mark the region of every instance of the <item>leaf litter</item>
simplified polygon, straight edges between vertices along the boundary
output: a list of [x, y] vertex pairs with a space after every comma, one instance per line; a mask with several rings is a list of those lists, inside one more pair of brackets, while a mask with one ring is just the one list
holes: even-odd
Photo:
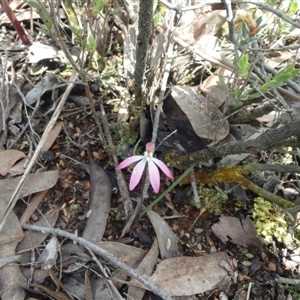
[[[41, 153], [52, 149], [55, 153], [55, 164], [43, 161], [43, 172], [30, 174], [25, 185], [20, 192], [19, 198], [35, 195], [20, 219], [21, 224], [34, 221], [34, 212], [37, 208], [45, 210], [43, 199], [55, 209], [45, 214], [35, 224], [51, 227], [60, 226], [65, 229], [76, 230], [86, 239], [95, 243], [115, 254], [118, 258], [134, 268], [170, 295], [187, 297], [196, 294], [222, 290], [222, 282], [232, 271], [220, 266], [229, 261], [228, 255], [220, 250], [225, 246], [220, 244], [216, 237], [223, 243], [230, 242], [235, 245], [254, 247], [262, 252], [263, 242], [257, 235], [250, 217], [241, 218], [221, 216], [218, 223], [214, 220], [211, 229], [214, 235], [202, 234], [202, 228], [195, 228], [195, 232], [186, 230], [187, 226], [179, 221], [163, 220], [164, 210], [160, 205], [153, 211], [147, 211], [154, 232], [150, 239], [155, 240], [148, 252], [137, 247], [146, 247], [142, 242], [136, 240], [137, 235], [133, 229], [130, 233], [134, 238], [128, 239], [135, 247], [123, 244], [113, 223], [120, 224], [122, 217], [121, 198], [117, 198], [113, 193], [115, 185], [112, 179], [103, 149], [96, 149], [95, 138], [91, 143], [96, 157], [101, 160], [101, 167], [90, 158], [90, 180], [84, 187], [79, 184], [84, 178], [79, 167], [65, 177], [64, 186], [57, 183], [66, 162], [59, 155], [65, 151], [74, 164], [86, 158], [86, 144], [91, 142], [92, 126], [85, 121], [86, 117], [82, 113], [89, 105], [89, 100], [73, 111], [67, 109], [60, 122], [49, 134], [47, 142], [42, 146]], [[193, 63], [190, 55], [185, 55], [182, 60], [175, 58], [176, 62], [174, 76], [176, 84], [171, 88], [172, 105], [177, 104], [177, 110], [171, 111], [166, 106], [164, 124], [160, 124], [162, 147], [173, 148], [182, 153], [188, 153], [225, 140], [229, 134], [229, 128], [235, 138], [242, 140], [251, 136], [250, 132], [257, 129], [246, 124], [231, 126], [222, 109], [230, 96], [229, 83], [225, 88], [218, 80], [218, 70], [200, 86], [190, 87], [183, 82]], [[35, 86], [29, 90], [18, 82], [16, 91], [12, 85], [9, 90], [10, 98], [3, 101], [4, 105], [0, 107], [1, 135], [0, 174], [7, 177], [0, 180], [1, 204], [5, 206], [21, 178], [10, 178], [22, 173], [25, 159], [29, 159], [32, 146], [37, 146], [32, 135], [26, 135], [28, 144], [20, 142], [18, 150], [28, 146], [29, 150], [24, 152], [12, 149], [4, 150], [8, 144], [7, 135], [14, 140], [10, 133], [19, 134], [18, 124], [22, 123], [22, 107], [24, 99], [28, 106], [43, 100], [49, 92], [61, 93], [56, 76], [50, 69], [52, 61], [66, 62], [65, 52], [44, 43], [34, 42], [30, 49], [29, 61], [31, 74], [42, 75], [39, 79], [32, 77]], [[70, 293], [79, 299], [115, 299], [105, 279], [93, 278], [92, 272], [82, 271], [80, 275], [74, 273], [73, 265], [78, 264], [77, 273], [81, 266], [89, 264], [93, 259], [84, 249], [74, 244], [66, 243], [59, 246], [57, 237], [30, 231], [25, 233], [24, 239], [17, 245], [17, 241], [22, 240], [23, 232], [14, 213], [9, 213], [14, 215], [12, 221], [8, 218], [6, 225], [16, 228], [14, 234], [7, 233], [5, 226], [1, 234], [1, 241], [4, 245], [0, 252], [3, 257], [9, 255], [16, 262], [20, 257], [15, 255], [16, 251], [38, 248], [43, 262], [53, 272], [62, 260], [64, 264], [63, 277], [64, 283]], [[183, 13], [175, 36], [190, 39], [189, 44], [201, 48], [205, 44], [204, 56], [218, 52], [224, 54], [220, 40], [214, 36], [226, 21], [225, 9], [217, 9], [213, 6], [206, 11], [207, 7]], [[124, 50], [124, 68], [130, 80], [135, 69], [136, 31], [133, 23], [127, 26], [121, 14], [115, 11], [115, 19], [119, 27], [124, 29], [119, 40], [125, 39]], [[0, 267], [0, 272], [8, 271], [11, 287], [2, 282], [0, 274], [1, 295], [3, 299], [13, 299], [11, 290], [16, 289], [15, 299], [25, 299], [24, 288], [26, 284], [16, 264], [11, 264]], [[163, 31], [154, 36], [151, 64], [154, 76], [160, 66], [160, 58], [165, 51], [167, 36]], [[33, 288], [38, 288], [49, 296], [59, 299], [70, 299], [65, 292], [52, 290], [45, 286], [44, 280], [50, 273], [35, 268]], [[104, 18], [98, 24], [103, 30], [99, 36], [102, 45], [97, 44], [98, 52], [104, 57], [107, 49], [105, 33], [111, 29]], [[146, 289], [135, 280], [131, 280], [127, 298], [142, 299]], [[89, 210], [88, 219], [74, 217], [71, 222], [71, 213], [60, 216], [60, 207], [75, 209], [78, 203], [80, 213], [84, 210]], [[129, 88], [120, 87], [123, 97], [126, 92], [126, 101], [122, 104], [124, 111], [118, 110], [119, 115], [124, 115], [123, 121], [131, 115], [127, 102], [130, 98]], [[67, 139], [75, 147], [61, 147], [65, 142], [62, 130], [63, 125], [75, 130]], [[187, 224], [195, 215], [195, 211], [187, 203], [182, 213]], [[22, 7], [18, 19], [26, 21], [30, 18], [39, 18], [35, 8], [31, 15]], [[287, 55], [279, 59], [270, 59], [276, 67], [293, 54], [285, 51]], [[179, 196], [171, 193], [168, 197], [173, 201], [185, 201], [184, 193]], [[121, 271], [111, 277], [125, 281], [128, 275]], [[199, 257], [188, 257], [182, 250], [182, 244], [193, 254], [200, 255]], [[39, 127], [30, 123], [30, 130], [37, 130], [39, 134], [43, 131], [43, 124]], [[43, 103], [35, 117], [30, 122], [42, 117]], [[181, 125], [182, 132], [171, 136], [165, 140], [172, 130], [180, 129]], [[20, 260], [29, 264], [31, 260], [28, 254], [22, 256]], [[235, 164], [246, 158], [247, 154], [231, 163]], [[201, 63], [216, 62], [202, 57]], [[7, 19], [2, 15], [0, 19], [1, 24], [7, 23]], [[243, 261], [243, 267], [252, 266], [251, 262]], [[276, 270], [276, 263], [270, 262], [271, 270]], [[28, 278], [28, 269], [25, 265], [22, 269]], [[296, 104], [292, 108], [294, 116], [297, 116]], [[67, 117], [70, 112], [75, 112], [74, 118]], [[43, 253], [41, 246], [44, 242], [47, 246]], [[178, 206], [172, 204], [173, 215]], [[122, 243], [106, 241], [114, 238]], [[51, 278], [58, 285], [56, 274]], [[6, 52], [17, 48], [8, 47]], [[224, 56], [223, 65], [228, 65]], [[72, 198], [68, 192], [72, 189], [73, 193]], [[151, 124], [151, 120], [147, 118], [147, 125]], [[57, 196], [57, 192], [63, 194], [61, 198]], [[90, 197], [85, 193], [90, 189]], [[142, 230], [148, 231], [146, 224]], [[49, 253], [54, 253], [49, 261]], [[43, 65], [36, 68], [35, 63]], [[8, 57], [9, 65], [13, 61]], [[78, 194], [78, 185], [82, 188]], [[187, 238], [191, 243], [184, 243]], [[233, 76], [230, 71], [227, 77]], [[80, 151], [74, 151], [77, 146]], [[112, 88], [114, 94], [117, 89]]]
[[236, 217], [228, 217], [222, 215], [219, 220], [219, 223], [214, 224], [212, 227], [214, 234], [224, 243], [230, 241], [235, 244], [243, 246], [247, 246], [254, 247], [261, 252], [264, 242], [262, 238], [257, 236], [256, 230], [252, 221], [248, 216], [244, 219], [240, 219]]

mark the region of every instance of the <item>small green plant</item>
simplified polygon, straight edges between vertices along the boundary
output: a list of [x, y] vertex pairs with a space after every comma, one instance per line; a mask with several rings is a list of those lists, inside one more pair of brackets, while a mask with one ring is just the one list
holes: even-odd
[[295, 61], [294, 61], [278, 72], [275, 76], [269, 75], [266, 79], [265, 83], [259, 88], [260, 93], [265, 93], [269, 91], [270, 89], [281, 86], [285, 84], [287, 80], [294, 78], [298, 74], [300, 70], [299, 69], [295, 69]]
[[98, 15], [103, 9], [105, 5], [106, 1], [107, 0], [95, 0], [94, 2], [94, 6], [95, 5], [93, 9], [92, 14], [94, 17]]
[[[220, 215], [223, 212], [224, 208], [224, 203], [228, 198], [228, 196], [226, 192], [219, 188], [218, 187], [214, 188], [204, 187], [206, 188], [201, 188], [201, 190], [199, 191], [201, 207], [203, 210], [216, 215]], [[193, 198], [190, 203], [191, 205], [195, 205], [195, 202]]]
[[288, 224], [285, 219], [284, 214], [282, 214], [277, 206], [265, 200], [261, 197], [258, 197], [253, 200], [255, 201], [254, 205], [254, 209], [253, 213], [254, 223], [258, 234], [264, 237], [264, 239], [268, 242], [272, 241], [275, 237], [279, 242], [281, 242], [288, 246], [292, 243], [292, 239], [291, 235], [287, 232], [288, 228]]
[[53, 22], [51, 18], [49, 16], [48, 12], [45, 11], [45, 9], [38, 1], [34, 0], [25, 0], [26, 3], [33, 8], [35, 8], [37, 12], [42, 20], [44, 22], [45, 26], [40, 26], [38, 30], [46, 35], [50, 34], [49, 33], [49, 31], [53, 30]]
[[86, 47], [88, 52], [93, 53], [96, 51], [96, 45], [97, 47], [96, 42], [94, 36], [90, 35], [89, 35], [87, 39], [87, 42]]
[[249, 75], [250, 66], [249, 59], [249, 55], [247, 54], [245, 54], [241, 56], [238, 61], [237, 64], [239, 74], [242, 78], [243, 79], [247, 79]]

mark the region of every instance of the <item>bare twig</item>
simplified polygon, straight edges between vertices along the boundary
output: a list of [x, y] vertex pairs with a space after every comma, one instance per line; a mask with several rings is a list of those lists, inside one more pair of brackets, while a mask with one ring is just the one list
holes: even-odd
[[234, 17], [232, 9], [232, 5], [231, 0], [222, 0], [222, 1], [225, 5], [226, 8], [227, 18], [229, 33], [228, 32], [229, 40], [234, 44], [235, 44], [234, 29], [234, 23], [233, 21]]
[[[127, 219], [130, 214], [131, 214], [132, 208], [132, 203], [129, 195], [128, 190], [123, 174], [121, 170], [116, 170], [117, 179], [120, 192], [123, 198], [124, 203], [124, 207]], [[107, 120], [105, 110], [103, 106], [103, 104], [100, 105], [101, 108], [101, 112], [103, 121], [103, 125], [108, 144], [113, 161], [116, 167], [118, 165], [118, 161], [117, 154], [116, 154], [113, 142]]]
[[75, 235], [59, 229], [54, 229], [46, 227], [32, 225], [24, 224], [23, 227], [25, 229], [42, 232], [51, 233], [51, 234], [67, 238], [72, 240], [91, 250], [96, 254], [102, 257], [107, 260], [115, 266], [121, 269], [132, 277], [140, 281], [143, 285], [149, 289], [155, 294], [166, 300], [172, 300], [172, 297], [171, 297], [159, 288], [139, 274], [133, 269], [118, 259], [115, 255], [88, 241]]

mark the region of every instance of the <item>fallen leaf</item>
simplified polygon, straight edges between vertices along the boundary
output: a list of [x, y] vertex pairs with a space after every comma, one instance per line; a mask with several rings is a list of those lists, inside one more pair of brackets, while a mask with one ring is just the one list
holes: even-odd
[[161, 258], [163, 259], [178, 256], [178, 238], [177, 236], [162, 217], [161, 217], [153, 211], [149, 210], [147, 213], [150, 220], [155, 231], [159, 247], [160, 253]]
[[47, 244], [45, 248], [41, 254], [38, 260], [41, 264], [41, 268], [44, 269], [48, 270], [52, 268], [52, 267], [56, 265], [56, 260], [58, 256], [59, 246], [59, 242], [56, 236], [53, 236]]
[[159, 263], [153, 275], [149, 279], [156, 285], [171, 296], [188, 296], [209, 291], [215, 287], [228, 275], [226, 271], [218, 265], [223, 261], [228, 259], [226, 252], [217, 252], [219, 253], [210, 254], [200, 257], [177, 257], [166, 259]]
[[57, 137], [61, 131], [61, 130], [63, 126], [63, 122], [59, 122], [51, 131], [48, 136], [46, 141], [42, 147], [41, 149], [41, 153], [45, 153], [44, 152], [49, 150], [55, 141]]
[[58, 81], [56, 76], [54, 74], [50, 73], [48, 73], [46, 77], [42, 80], [31, 90], [26, 94], [25, 101], [27, 105], [31, 105], [38, 101], [45, 92], [48, 91], [52, 90], [54, 88]]
[[[143, 275], [141, 276], [146, 275], [150, 276], [156, 264], [158, 259], [159, 251], [157, 240], [155, 240], [150, 250], [136, 269], [137, 273]], [[143, 297], [145, 293], [145, 289], [135, 286], [135, 283], [138, 281], [134, 278], [130, 283], [127, 294], [127, 300], [132, 299], [139, 300], [143, 299]]]
[[226, 21], [226, 13], [224, 9], [222, 10], [213, 10], [209, 9], [209, 6], [206, 6], [206, 7], [199, 10], [199, 12], [195, 12], [197, 17], [193, 25], [194, 36], [195, 40], [199, 39], [200, 38], [198, 37], [203, 35], [199, 35], [199, 29], [204, 27], [205, 29], [205, 33], [214, 36], [223, 25]]
[[145, 250], [131, 246], [115, 242], [101, 242], [96, 245], [112, 253], [129, 266], [133, 268], [136, 268], [140, 263], [147, 253]]
[[22, 159], [15, 164], [14, 166], [9, 169], [8, 174], [10, 174], [10, 176], [14, 177], [20, 175], [22, 175], [24, 173], [25, 169], [26, 162], [28, 161], [28, 158], [24, 158]]
[[209, 102], [211, 102], [219, 108], [220, 107], [227, 101], [229, 92], [228, 91], [226, 87], [219, 85], [212, 85], [205, 88], [204, 88], [202, 84], [200, 87], [203, 94], [203, 96], [205, 96]]
[[[25, 288], [27, 284], [25, 278], [22, 274], [17, 264], [11, 263], [0, 268], [0, 295], [1, 299], [12, 299], [21, 300], [25, 299]], [[17, 217], [14, 212], [10, 212], [8, 216], [7, 220], [0, 235], [0, 259], [15, 255], [15, 250], [19, 241], [23, 236], [23, 232]], [[6, 207], [6, 203], [4, 201], [0, 201], [0, 215], [2, 215]]]
[[[112, 289], [110, 287], [107, 281], [108, 280], [104, 278], [96, 278], [98, 279], [91, 278], [90, 281], [91, 287], [93, 294], [94, 299], [101, 299], [110, 300], [119, 299]], [[77, 299], [82, 300], [86, 300], [85, 285], [84, 279], [79, 275], [81, 274], [73, 274], [75, 275], [70, 275], [65, 277], [64, 281], [64, 288], [72, 295]]]
[[[58, 177], [58, 170], [48, 171], [40, 173], [31, 174], [26, 178], [26, 183], [20, 191], [19, 198], [22, 198], [37, 192], [42, 191], [48, 189], [52, 187], [56, 184]], [[22, 177], [18, 177], [11, 179], [4, 179], [0, 180], [1, 200], [8, 202], [11, 198], [21, 178]]]
[[92, 300], [94, 299], [93, 294], [93, 293], [90, 280], [89, 276], [89, 272], [87, 270], [85, 273], [85, 294], [86, 300]]
[[70, 300], [70, 297], [65, 293], [61, 291], [56, 291], [55, 289], [51, 288], [51, 289], [45, 286], [36, 284], [32, 284], [29, 286], [33, 288], [37, 291], [41, 290], [42, 291], [48, 295], [52, 297], [46, 297], [51, 299], [53, 297], [54, 299], [65, 300]]
[[48, 189], [37, 193], [31, 198], [30, 203], [28, 203], [26, 208], [23, 214], [20, 219], [20, 224], [21, 226], [25, 224], [30, 218], [31, 216], [37, 208], [42, 201], [48, 192], [50, 190]]
[[234, 137], [235, 139], [239, 141], [243, 141], [248, 139], [254, 134], [258, 132], [254, 127], [248, 124], [231, 124], [230, 127], [230, 132]]
[[229, 131], [229, 124], [227, 120], [223, 118], [223, 116], [219, 109], [212, 103], [199, 93], [197, 92], [195, 87], [181, 86], [174, 86], [172, 89], [172, 96], [178, 105], [188, 118], [194, 130], [198, 136], [204, 138], [215, 141], [219, 141], [223, 139], [228, 135]]
[[[102, 248], [112, 253], [129, 266], [133, 268], [136, 268], [141, 262], [145, 256], [146, 256], [147, 252], [139, 248], [119, 243], [113, 242], [101, 242], [97, 244]], [[114, 283], [117, 289], [121, 288], [121, 287], [128, 276], [126, 272], [121, 271], [119, 272], [113, 276], [113, 279], [115, 279]]]
[[17, 150], [10, 149], [8, 150], [0, 151], [0, 175], [5, 176], [6, 176], [9, 170], [14, 166], [17, 161], [27, 156], [22, 152]]
[[110, 208], [110, 205], [112, 189], [111, 182], [107, 174], [104, 169], [99, 166], [90, 158], [90, 186], [91, 186], [89, 210], [91, 210], [91, 214], [88, 219], [86, 225], [85, 229], [83, 233], [83, 238], [93, 243], [96, 243], [101, 241], [106, 228], [107, 220]]
[[93, 259], [88, 255], [80, 248], [78, 244], [68, 243], [62, 245], [60, 250], [61, 252], [61, 259], [63, 263], [69, 260], [74, 260], [74, 259], [78, 261], [79, 260], [83, 262], [87, 262]]
[[[39, 247], [42, 242], [46, 239], [49, 234], [41, 232], [27, 231], [25, 234], [25, 236], [22, 241], [18, 244], [17, 251], [20, 251]], [[58, 218], [59, 212], [58, 208], [47, 213], [36, 222], [35, 221], [34, 225], [41, 226], [49, 226], [54, 227]]]
[[257, 248], [261, 253], [264, 242], [262, 238], [257, 236], [257, 233], [253, 224], [253, 223], [249, 217], [244, 218], [246, 219], [241, 219], [234, 217], [228, 217], [222, 215], [219, 220], [219, 223], [214, 224], [212, 227], [213, 233], [224, 243], [230, 241], [235, 244], [245, 246], [249, 246]]
[[[49, 59], [47, 60], [54, 59], [65, 61], [65, 54], [60, 50], [51, 45], [49, 45], [43, 44], [39, 42], [35, 42], [30, 46], [29, 50], [28, 63], [33, 64], [40, 62], [38, 61]], [[31, 94], [32, 95], [27, 97], [30, 97], [33, 101], [33, 96], [36, 91], [35, 92]]]

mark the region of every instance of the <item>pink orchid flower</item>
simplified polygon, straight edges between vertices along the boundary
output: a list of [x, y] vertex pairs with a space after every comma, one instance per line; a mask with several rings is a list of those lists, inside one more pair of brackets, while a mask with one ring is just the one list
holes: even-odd
[[129, 185], [129, 189], [132, 190], [136, 187], [140, 180], [144, 171], [146, 164], [148, 165], [148, 169], [151, 186], [156, 194], [159, 190], [160, 186], [160, 175], [158, 167], [162, 170], [167, 177], [173, 179], [173, 175], [167, 166], [160, 160], [153, 157], [153, 144], [150, 142], [146, 144], [146, 150], [144, 156], [140, 155], [133, 156], [129, 157], [120, 163], [116, 168], [116, 170], [122, 169], [130, 165], [135, 162], [140, 161], [134, 168], [131, 176]]

